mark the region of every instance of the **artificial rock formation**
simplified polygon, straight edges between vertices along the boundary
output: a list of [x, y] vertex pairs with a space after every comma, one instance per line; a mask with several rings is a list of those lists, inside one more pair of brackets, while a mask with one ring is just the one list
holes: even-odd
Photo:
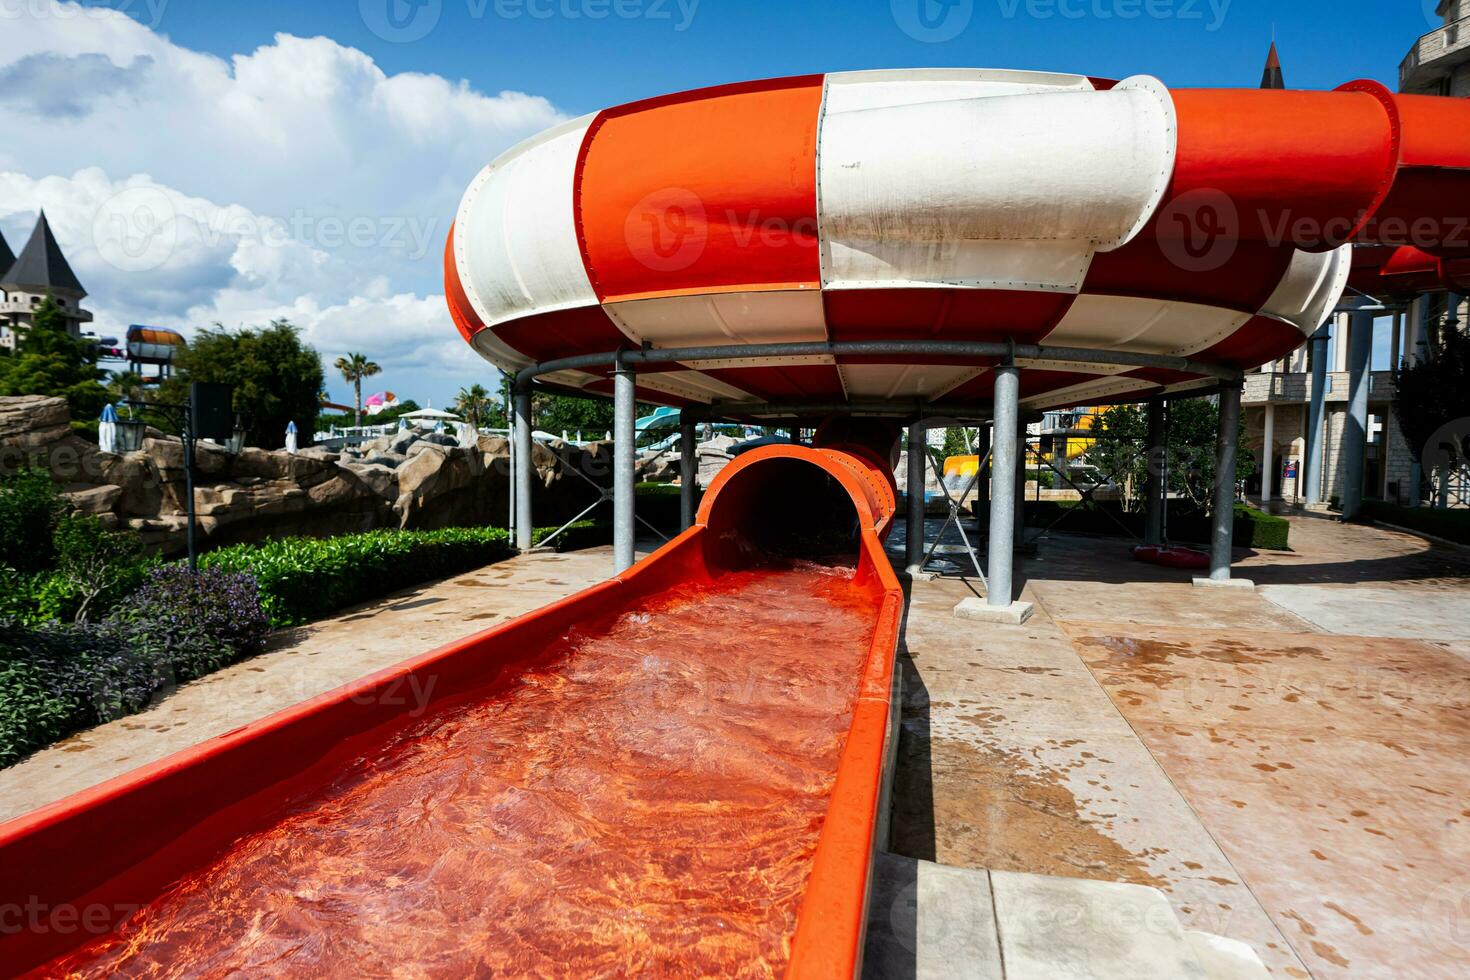
[[[320, 536], [380, 528], [433, 528], [470, 525], [505, 526], [508, 512], [509, 462], [506, 439], [481, 436], [475, 446], [461, 449], [452, 438], [437, 433], [399, 432], [340, 453], [311, 448], [297, 454], [248, 448], [234, 454], [208, 441], [196, 443], [195, 490], [198, 541], [206, 547], [298, 534]], [[182, 441], [151, 429], [140, 451], [123, 454], [102, 453], [95, 444], [73, 433], [65, 400], [41, 396], [0, 397], [0, 474], [28, 465], [45, 467], [76, 510], [97, 516], [110, 526], [136, 529], [146, 543], [168, 555], [185, 549], [186, 496]], [[597, 498], [598, 490], [571, 470], [576, 467], [602, 486], [610, 480], [611, 458], [607, 446], [575, 447], [558, 441], [534, 447], [536, 524], [560, 524]]]

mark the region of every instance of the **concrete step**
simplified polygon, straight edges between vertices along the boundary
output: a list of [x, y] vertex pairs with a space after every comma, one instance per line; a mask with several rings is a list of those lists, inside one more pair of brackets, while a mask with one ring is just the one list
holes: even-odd
[[1183, 929], [1167, 898], [1157, 889], [1132, 884], [955, 868], [884, 853], [876, 863], [869, 909], [863, 976], [869, 980], [923, 980], [960, 977], [980, 980], [1134, 980], [1145, 976], [1183, 980], [1259, 980], [1269, 975], [1252, 949], [1245, 943]]
[[1271, 975], [1252, 947], [1241, 941], [1198, 931], [1186, 931], [1186, 938], [1210, 980], [1270, 980]]
[[863, 972], [864, 978], [935, 980], [1002, 977], [1000, 950], [988, 873], [880, 853], [875, 864], [868, 911], [867, 937]]

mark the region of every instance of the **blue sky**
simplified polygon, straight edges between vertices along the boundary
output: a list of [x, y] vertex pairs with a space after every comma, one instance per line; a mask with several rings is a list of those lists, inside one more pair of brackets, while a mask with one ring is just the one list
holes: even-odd
[[[1329, 88], [1355, 77], [1374, 77], [1397, 89], [1396, 68], [1414, 38], [1432, 29], [1432, 0], [961, 0], [795, 0], [772, 2], [721, 0], [556, 0], [423, 0], [417, 13], [407, 0], [374, 0], [307, 3], [273, 0], [225, 4], [170, 0], [161, 26], [176, 42], [225, 56], [269, 42], [275, 33], [322, 34], [366, 52], [387, 71], [426, 71], [466, 80], [484, 92], [512, 89], [543, 95], [573, 114], [669, 91], [765, 76], [879, 67], [960, 66], [1016, 67], [1121, 77], [1137, 73], [1155, 74], [1170, 86], [1254, 86], [1274, 28], [1293, 88]], [[409, 38], [434, 22], [422, 39], [387, 41], [368, 28], [362, 8], [401, 3]], [[919, 41], [903, 31], [901, 22], [922, 3], [946, 40]], [[139, 18], [148, 18], [145, 0], [136, 0]]]
[[[43, 205], [85, 285], [104, 334], [141, 321], [192, 330], [216, 321], [233, 328], [284, 316], [298, 323], [327, 359], [358, 349], [383, 363], [382, 387], [441, 405], [464, 383], [493, 383], [493, 371], [458, 341], [442, 305], [439, 251], [457, 200], [476, 170], [508, 145], [566, 117], [658, 93], [763, 76], [877, 67], [966, 66], [1031, 68], [1117, 77], [1154, 73], [1170, 86], [1255, 86], [1274, 30], [1292, 87], [1328, 88], [1362, 76], [1397, 87], [1397, 65], [1416, 37], [1434, 28], [1433, 0], [797, 0], [782, 3], [723, 0], [254, 0], [89, 0], [87, 11], [55, 0], [23, 0], [0, 10], [0, 231], [18, 248]], [[340, 401], [349, 389], [339, 378], [328, 389]]]

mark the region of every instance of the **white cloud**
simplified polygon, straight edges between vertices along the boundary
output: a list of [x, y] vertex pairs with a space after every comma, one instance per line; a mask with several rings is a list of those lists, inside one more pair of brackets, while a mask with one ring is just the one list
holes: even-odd
[[384, 381], [404, 395], [445, 397], [446, 389], [486, 377], [489, 370], [455, 334], [442, 300], [441, 247], [460, 194], [475, 172], [506, 146], [563, 118], [545, 99], [512, 91], [486, 96], [462, 82], [422, 73], [385, 74], [367, 54], [326, 39], [277, 35], [272, 44], [226, 59], [185, 49], [116, 11], [28, 0], [19, 22], [0, 22], [0, 133], [0, 229], [18, 250], [38, 208], [45, 207], [65, 251], [90, 294], [99, 332], [113, 333], [136, 321], [192, 329], [218, 321], [236, 327], [285, 316], [300, 324], [328, 361], [350, 349], [363, 351], [385, 366]]

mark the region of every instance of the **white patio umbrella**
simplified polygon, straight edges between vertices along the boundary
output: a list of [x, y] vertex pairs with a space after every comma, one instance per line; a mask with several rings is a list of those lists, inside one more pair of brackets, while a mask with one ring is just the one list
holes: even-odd
[[459, 421], [460, 417], [452, 413], [430, 407], [403, 414], [400, 418], [406, 419], [417, 422], [444, 421]]
[[298, 443], [297, 428], [294, 421], [289, 421], [286, 429], [285, 448], [289, 455], [298, 453]]
[[110, 404], [104, 406], [100, 416], [98, 432], [98, 442], [100, 450], [105, 453], [112, 453], [116, 451], [118, 417], [114, 407]]

